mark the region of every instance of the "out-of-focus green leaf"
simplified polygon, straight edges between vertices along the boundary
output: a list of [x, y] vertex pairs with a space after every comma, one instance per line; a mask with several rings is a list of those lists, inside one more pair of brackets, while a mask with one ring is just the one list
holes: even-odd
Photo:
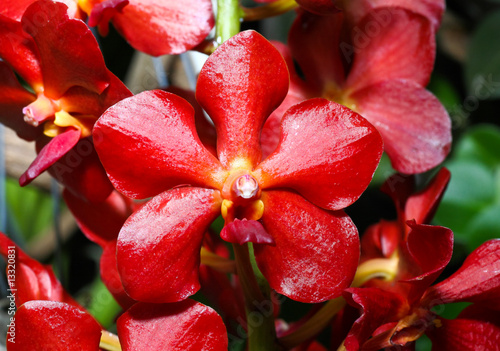
[[485, 241], [500, 236], [500, 129], [490, 125], [481, 125], [472, 129], [460, 139], [452, 157], [445, 165], [451, 171], [451, 178], [450, 183], [435, 216], [435, 224], [444, 226], [452, 229], [455, 235], [455, 240], [466, 246], [469, 252], [476, 248]]
[[84, 294], [86, 298], [83, 298], [89, 302], [87, 304], [83, 301], [89, 313], [105, 328], [110, 327], [114, 322], [116, 317], [122, 309], [99, 278], [97, 278], [92, 285], [87, 293]]
[[16, 179], [7, 179], [6, 186], [6, 191], [8, 214], [8, 219], [9, 229], [16, 232], [17, 235], [22, 237], [24, 240], [29, 241], [48, 228], [52, 224], [53, 216], [53, 204], [51, 196], [49, 193], [32, 186], [20, 187]]
[[492, 99], [500, 97], [500, 42], [497, 37], [500, 32], [500, 11], [496, 11], [490, 15], [479, 24], [472, 36], [468, 50], [467, 61], [465, 67], [465, 77], [468, 90], [471, 98], [482, 100]]
[[427, 88], [429, 90], [436, 96], [445, 107], [449, 111], [458, 106], [461, 102], [459, 94], [454, 86], [447, 79], [440, 75], [437, 74], [432, 76], [431, 80]]

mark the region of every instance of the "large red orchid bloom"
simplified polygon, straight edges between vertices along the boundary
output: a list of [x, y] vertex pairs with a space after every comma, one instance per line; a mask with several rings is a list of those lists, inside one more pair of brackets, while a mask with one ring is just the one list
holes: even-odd
[[[377, 288], [355, 288], [347, 289], [344, 296], [348, 302], [362, 311], [360, 318], [355, 322], [344, 343], [345, 350], [358, 350], [401, 349], [410, 350], [414, 349], [414, 341], [425, 333], [430, 337], [433, 343], [433, 350], [497, 350], [500, 343], [500, 259], [500, 239], [486, 242], [469, 255], [462, 266], [456, 273], [439, 283], [426, 289], [413, 301], [409, 300], [403, 295]], [[456, 319], [450, 320], [440, 317], [433, 310], [442, 305], [456, 302], [469, 302], [473, 304], [465, 309]], [[412, 279], [398, 282], [398, 284], [409, 284], [422, 285], [420, 278], [429, 281], [427, 274]], [[424, 246], [428, 249], [435, 245], [430, 236], [418, 240], [425, 240]], [[428, 253], [421, 258], [432, 259], [432, 253]], [[433, 273], [433, 280], [438, 276]], [[422, 260], [421, 265], [426, 265]]]
[[[73, 349], [94, 351], [99, 350], [100, 343], [106, 345], [108, 332], [102, 330], [98, 322], [65, 291], [49, 266], [44, 266], [27, 255], [2, 233], [0, 233], [0, 253], [8, 264], [6, 269], [11, 295], [18, 309], [9, 307], [8, 313], [11, 317], [7, 337], [7, 350], [12, 351], [39, 350], [64, 350]], [[186, 300], [172, 304], [149, 304], [139, 303], [135, 304], [119, 317], [117, 322], [119, 342], [122, 350], [150, 349], [155, 350], [222, 350], [227, 350], [228, 343], [226, 330], [221, 318], [213, 309], [192, 300]]]
[[[275, 136], [274, 146], [277, 144], [280, 114], [294, 104], [307, 98], [321, 96], [349, 107], [373, 123], [384, 139], [385, 149], [395, 169], [403, 173], [412, 174], [426, 171], [442, 162], [449, 151], [451, 142], [451, 125], [449, 116], [439, 101], [423, 87], [428, 83], [433, 66], [435, 48], [434, 31], [431, 21], [416, 13], [400, 8], [376, 8], [352, 28], [341, 13], [325, 16], [319, 16], [300, 11], [289, 33], [289, 48], [278, 43], [278, 47], [286, 59], [291, 73], [291, 84], [288, 96], [284, 103], [268, 121], [263, 132], [267, 140]], [[302, 71], [305, 80], [295, 71], [292, 58], [296, 60]], [[272, 151], [273, 147], [270, 142], [264, 153]]]
[[[106, 67], [96, 40], [83, 21], [69, 18], [67, 5], [46, 0], [41, 0], [30, 5], [21, 20], [16, 21], [4, 16], [0, 15], [0, 56], [3, 60], [0, 64], [0, 104], [3, 109], [0, 115], [0, 122], [14, 129], [23, 139], [36, 140], [38, 156], [19, 180], [22, 186], [27, 184], [48, 168], [52, 175], [72, 191], [89, 200], [101, 200], [106, 198], [112, 188], [96, 155], [91, 138], [91, 130], [97, 118], [107, 107], [132, 94]], [[27, 83], [31, 90], [27, 90], [16, 78], [15, 72]]]
[[351, 281], [357, 265], [359, 254], [357, 229], [342, 209], [357, 199], [370, 181], [381, 154], [381, 139], [374, 127], [361, 117], [340, 105], [321, 99], [306, 101], [290, 109], [283, 118], [281, 143], [276, 151], [262, 162], [259, 134], [266, 118], [281, 102], [287, 92], [288, 76], [286, 65], [278, 51], [257, 32], [247, 31], [232, 37], [211, 55], [199, 75], [196, 96], [200, 104], [211, 117], [217, 130], [217, 158], [204, 147], [196, 134], [192, 107], [178, 96], [160, 90], [141, 93], [114, 105], [101, 116], [94, 129], [97, 150], [110, 179], [118, 190], [134, 198], [154, 197], [126, 221], [118, 237], [117, 254], [118, 268], [127, 293], [136, 300], [150, 302], [168, 302], [181, 300], [199, 290], [198, 273], [200, 248], [204, 234], [211, 222], [222, 214], [226, 224], [221, 237], [238, 245], [253, 241], [258, 265], [274, 290], [297, 300], [311, 302], [322, 301], [338, 295]]

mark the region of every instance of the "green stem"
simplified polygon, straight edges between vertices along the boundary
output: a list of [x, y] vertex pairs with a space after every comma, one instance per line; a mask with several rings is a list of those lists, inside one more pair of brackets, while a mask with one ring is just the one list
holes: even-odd
[[247, 319], [248, 351], [271, 350], [278, 350], [276, 339], [273, 310], [273, 304], [270, 297], [263, 293], [259, 287], [251, 264], [248, 247], [248, 244], [243, 245], [233, 244], [237, 271], [239, 280], [244, 294]]
[[240, 25], [243, 14], [239, 5], [239, 0], [218, 0], [217, 5], [216, 33], [216, 42], [218, 46], [228, 39], [240, 32]]

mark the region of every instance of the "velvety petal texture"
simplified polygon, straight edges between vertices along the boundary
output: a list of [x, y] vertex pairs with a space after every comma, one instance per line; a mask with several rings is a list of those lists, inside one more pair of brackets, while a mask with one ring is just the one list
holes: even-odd
[[357, 230], [349, 217], [343, 212], [330, 212], [319, 208], [305, 200], [300, 196], [291, 192], [279, 191], [265, 191], [262, 196], [265, 208], [262, 220], [265, 229], [275, 240], [277, 246], [261, 245], [254, 245], [257, 262], [260, 269], [274, 290], [295, 300], [310, 303], [316, 303], [339, 296], [343, 290], [349, 286], [354, 276], [359, 258], [359, 240]]
[[218, 191], [191, 187], [185, 187], [171, 190], [156, 196], [128, 219], [119, 234], [117, 248], [117, 263], [119, 272], [126, 291], [133, 298], [139, 301], [150, 302], [174, 302], [182, 300], [193, 294], [199, 289], [198, 272], [200, 261], [200, 252], [203, 236], [209, 225], [220, 213], [221, 198]]
[[76, 348], [82, 351], [95, 351], [99, 349], [99, 344], [101, 336], [101, 327], [91, 315], [71, 305], [59, 302], [49, 301], [29, 301], [21, 306], [17, 311], [15, 315], [15, 333], [14, 342], [7, 342], [7, 349], [10, 351], [25, 351], [29, 350], [50, 351], [65, 351]]
[[124, 313], [117, 321], [117, 325], [120, 342], [123, 351], [133, 351], [145, 349], [152, 350], [160, 350], [183, 351], [187, 350], [198, 351], [227, 351], [228, 343], [225, 326], [220, 316], [212, 309], [192, 300], [186, 300], [173, 304], [156, 304], [138, 303]]
[[213, 27], [214, 23], [212, 8], [212, 2], [208, 0], [130, 0], [128, 5], [124, 7], [122, 11], [114, 16], [112, 20], [115, 27], [134, 48], [150, 55], [157, 56], [168, 54], [177, 54], [187, 51], [203, 41]]
[[261, 160], [260, 139], [260, 131], [265, 121], [273, 110], [278, 107], [287, 94], [289, 80], [287, 67], [280, 54], [269, 41], [253, 30], [240, 33], [224, 43], [220, 48], [210, 56], [201, 71], [197, 83], [196, 98], [214, 122], [217, 130], [217, 150], [219, 159], [225, 167], [237, 167], [242, 163], [248, 163], [252, 168]]
[[117, 189], [130, 197], [139, 198], [151, 197], [175, 186], [184, 184], [199, 185], [216, 188], [220, 188], [225, 173], [217, 159], [203, 146], [196, 133], [194, 111], [187, 101], [173, 94], [157, 90], [142, 93], [121, 101], [110, 108], [104, 113], [95, 125], [93, 133], [95, 147], [111, 181]]
[[344, 89], [352, 91], [358, 90], [385, 80], [401, 79], [414, 81], [422, 86], [427, 85], [434, 65], [435, 49], [435, 34], [430, 23], [426, 18], [400, 8], [384, 8], [375, 10], [365, 17], [359, 25], [360, 31], [352, 30], [352, 49], [356, 54]]
[[437, 98], [414, 82], [401, 80], [388, 80], [354, 92], [350, 96], [356, 103], [356, 110], [376, 127], [380, 132], [384, 140], [385, 150], [391, 159], [392, 165], [398, 171], [408, 174], [420, 173], [428, 170], [442, 162], [449, 152], [451, 147], [451, 122], [447, 112]]
[[363, 118], [346, 107], [324, 99], [310, 99], [290, 108], [283, 118], [281, 139], [277, 150], [258, 166], [255, 171], [256, 176], [262, 181], [262, 189], [287, 187], [297, 191], [314, 204], [327, 209], [334, 210], [342, 209], [353, 203], [367, 187], [377, 166], [382, 153], [382, 142], [379, 134], [374, 127]]

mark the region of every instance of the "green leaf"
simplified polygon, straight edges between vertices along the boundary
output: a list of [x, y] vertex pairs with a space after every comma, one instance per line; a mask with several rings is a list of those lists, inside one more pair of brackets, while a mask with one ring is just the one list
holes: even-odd
[[117, 316], [122, 310], [111, 294], [103, 283], [100, 278], [97, 278], [91, 286], [89, 291], [83, 295], [83, 298], [89, 302], [86, 307], [89, 313], [105, 328], [110, 327], [114, 322]]
[[472, 36], [468, 50], [467, 61], [465, 67], [465, 75], [466, 83], [470, 96], [467, 98], [482, 100], [492, 99], [500, 97], [500, 42], [497, 37], [500, 32], [500, 11], [496, 11], [489, 16], [479, 24]]
[[49, 228], [52, 223], [53, 217], [53, 202], [50, 194], [34, 186], [20, 187], [17, 181], [9, 178], [6, 183], [6, 193], [8, 213], [8, 221], [10, 229], [27, 241], [34, 239], [37, 235]]
[[488, 125], [481, 125], [472, 129], [459, 140], [452, 158], [444, 164], [451, 171], [451, 180], [434, 219], [435, 224], [447, 227], [453, 230], [457, 243], [463, 244], [469, 252], [476, 248], [485, 241], [500, 236], [500, 222], [498, 218], [500, 214], [500, 128]]

